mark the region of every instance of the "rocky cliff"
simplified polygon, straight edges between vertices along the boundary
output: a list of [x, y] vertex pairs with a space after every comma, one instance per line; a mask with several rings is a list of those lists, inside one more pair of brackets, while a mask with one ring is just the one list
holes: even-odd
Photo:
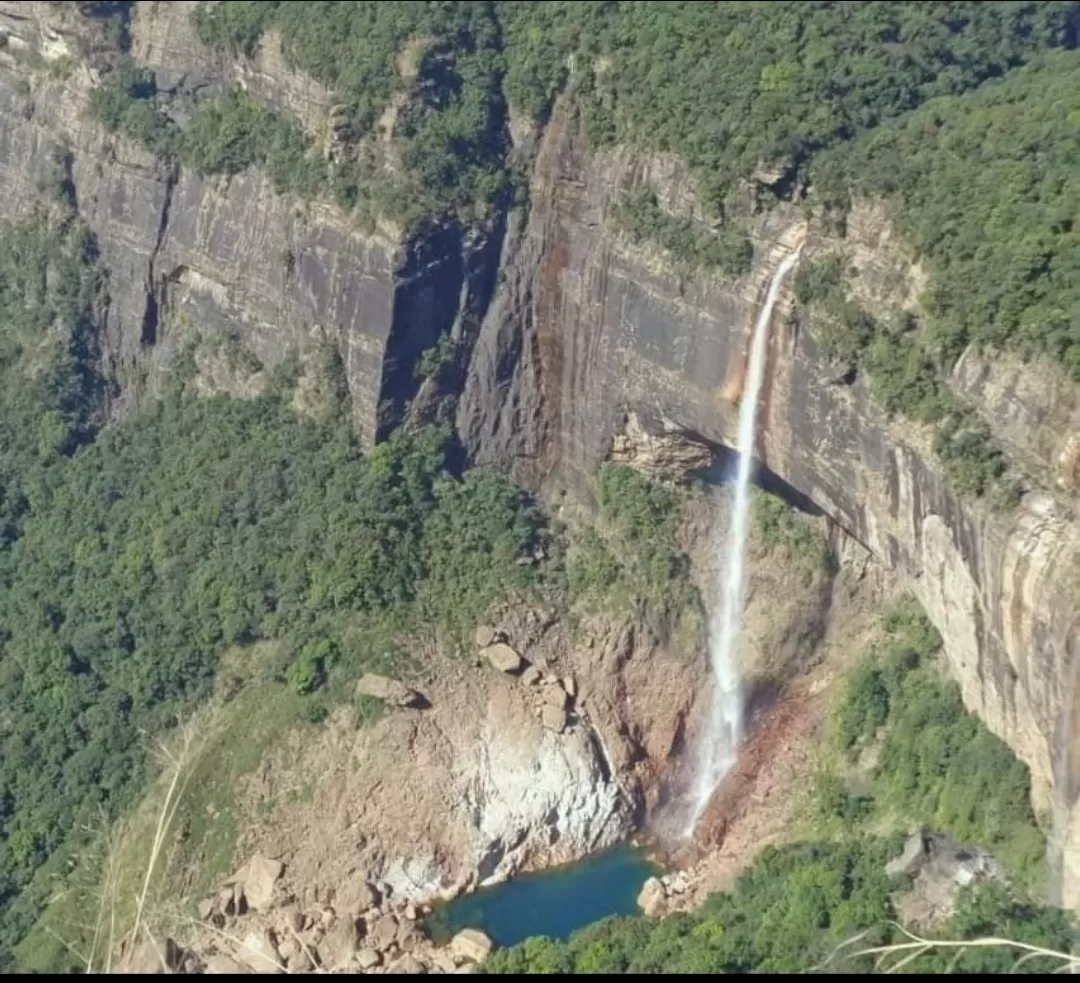
[[[1015, 511], [999, 512], [955, 495], [935, 463], [925, 432], [887, 419], [872, 404], [862, 383], [845, 384], [816, 351], [812, 329], [783, 316], [774, 317], [758, 449], [766, 479], [779, 483], [794, 500], [821, 509], [909, 584], [944, 637], [948, 661], [968, 705], [1032, 767], [1037, 809], [1054, 815], [1056, 849], [1063, 850], [1064, 899], [1080, 902], [1080, 813], [1077, 809], [1075, 714], [1080, 538], [1076, 514], [1078, 403], [1075, 387], [1058, 380], [1052, 368], [968, 355], [956, 367], [954, 385], [972, 400], [1003, 442], [1040, 480]], [[859, 270], [858, 288], [870, 304], [904, 303], [917, 292], [919, 272], [891, 238], [887, 215], [868, 204], [856, 209], [843, 244], [827, 240], [795, 209], [780, 209], [757, 220], [755, 270], [739, 282], [684, 276], [612, 231], [609, 208], [620, 189], [648, 181], [675, 210], [693, 205], [687, 177], [675, 161], [628, 154], [590, 154], [575, 108], [567, 102], [554, 115], [537, 146], [530, 215], [505, 241], [501, 285], [480, 335], [459, 416], [460, 428], [477, 459], [510, 464], [532, 482], [575, 480], [595, 469], [631, 420], [714, 447], [733, 445], [741, 376], [758, 307], [780, 254], [803, 243], [805, 256], [843, 247]]]
[[[104, 341], [106, 368], [125, 390], [123, 406], [136, 405], [159, 390], [174, 355], [195, 343], [203, 386], [242, 394], [260, 391], [275, 367], [291, 354], [302, 358], [328, 346], [341, 358], [357, 430], [370, 442], [396, 425], [419, 385], [414, 370], [417, 357], [444, 333], [462, 330], [463, 315], [482, 310], [491, 291], [491, 230], [466, 231], [452, 224], [425, 239], [405, 244], [395, 229], [361, 233], [337, 209], [276, 195], [268, 180], [253, 170], [229, 179], [209, 179], [164, 165], [127, 140], [107, 135], [87, 117], [87, 95], [96, 81], [93, 39], [85, 19], [46, 3], [2, 3], [0, 15], [0, 218], [21, 217], [42, 196], [42, 176], [53, 171], [58, 154], [66, 154], [79, 210], [96, 235], [109, 278], [110, 303]], [[266, 101], [302, 111], [307, 123], [316, 126], [320, 90], [282, 69], [278, 58], [264, 56], [248, 71], [203, 54], [186, 21], [192, 4], [139, 3], [132, 19], [132, 49], [160, 74], [163, 85], [200, 90], [240, 80]], [[222, 348], [244, 348], [245, 360], [221, 358]]]
[[[290, 352], [304, 357], [329, 344], [341, 356], [357, 429], [371, 441], [402, 419], [417, 388], [415, 358], [445, 332], [462, 341], [457, 421], [464, 444], [477, 462], [505, 464], [536, 486], [582, 481], [607, 455], [632, 411], [637, 429], [675, 433], [717, 452], [732, 442], [741, 375], [756, 310], [781, 252], [804, 242], [807, 256], [834, 246], [794, 207], [757, 217], [755, 269], [740, 281], [684, 275], [612, 230], [609, 205], [621, 188], [648, 181], [676, 211], [693, 208], [690, 182], [676, 161], [629, 153], [591, 154], [572, 100], [562, 101], [541, 133], [515, 135], [532, 161], [530, 208], [472, 233], [454, 225], [407, 244], [393, 230], [361, 232], [334, 208], [277, 195], [263, 177], [250, 171], [225, 181], [164, 167], [140, 149], [104, 133], [84, 115], [87, 94], [96, 81], [91, 45], [66, 11], [45, 3], [0, 3], [0, 216], [22, 215], [37, 197], [58, 147], [67, 155], [79, 209], [97, 236], [110, 277], [105, 346], [108, 368], [124, 387], [125, 403], [137, 404], [160, 389], [172, 353], [201, 338], [200, 377], [205, 387], [251, 393]], [[1038, 481], [1016, 510], [1002, 514], [956, 496], [936, 466], [925, 433], [886, 419], [872, 406], [861, 383], [839, 383], [814, 348], [813, 326], [775, 317], [758, 449], [767, 477], [802, 503], [824, 511], [911, 586], [942, 633], [966, 702], [1032, 766], [1038, 807], [1053, 814], [1065, 900], [1080, 902], [1080, 739], [1075, 737], [1080, 535], [1075, 513], [1080, 421], [1076, 392], [1047, 369], [965, 355], [953, 379]], [[272, 44], [252, 64], [234, 65], [203, 52], [187, 27], [185, 4], [137, 3], [132, 22], [132, 51], [159, 72], [165, 85], [210, 87], [238, 80], [261, 98], [295, 113], [315, 133], [328, 106], [325, 91], [287, 71]], [[887, 215], [867, 206], [856, 213], [844, 244], [861, 271], [860, 289], [882, 304], [913, 296], [919, 274], [890, 236]], [[215, 355], [214, 340], [232, 339], [254, 356], [239, 368]]]

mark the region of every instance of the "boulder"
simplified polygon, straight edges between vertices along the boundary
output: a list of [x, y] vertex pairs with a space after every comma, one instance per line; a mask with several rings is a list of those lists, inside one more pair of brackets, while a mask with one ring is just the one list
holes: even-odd
[[544, 727], [556, 733], [560, 733], [565, 729], [567, 722], [567, 716], [565, 710], [550, 704], [544, 704], [541, 710], [541, 721]]
[[200, 902], [198, 906], [198, 915], [200, 920], [209, 920], [215, 912], [215, 898], [207, 898]]
[[557, 680], [544, 685], [541, 692], [542, 699], [545, 705], [556, 707], [560, 710], [565, 710], [569, 704], [569, 698], [566, 692]]
[[398, 922], [394, 914], [384, 914], [368, 926], [368, 937], [372, 945], [379, 950], [386, 950], [391, 944], [397, 940], [398, 930]]
[[428, 951], [427, 956], [431, 963], [434, 969], [443, 973], [453, 973], [457, 967], [457, 963], [448, 948], [444, 947], [437, 947]]
[[315, 965], [307, 949], [301, 948], [299, 951], [289, 957], [286, 961], [288, 972], [291, 974], [310, 973], [315, 969]]
[[656, 877], [647, 879], [638, 896], [637, 901], [638, 906], [647, 917], [656, 917], [661, 914], [667, 899], [666, 891], [662, 882]]
[[523, 668], [524, 660], [513, 648], [501, 641], [487, 646], [481, 651], [481, 655], [496, 669], [502, 672], [510, 674], [517, 673]]
[[577, 685], [575, 677], [572, 675], [568, 675], [562, 679], [562, 686], [568, 697], [572, 700], [577, 696]]
[[118, 972], [125, 974], [156, 975], [163, 974], [171, 974], [179, 968], [183, 954], [173, 939], [166, 938], [160, 941], [149, 939], [137, 944], [124, 954], [119, 964]]
[[332, 969], [343, 967], [352, 960], [357, 950], [360, 937], [355, 919], [349, 917], [338, 918], [320, 942], [319, 949], [322, 961]]
[[497, 642], [505, 641], [505, 634], [493, 626], [484, 624], [477, 627], [475, 634], [475, 642], [478, 649], [484, 649]]
[[295, 904], [290, 904], [281, 910], [282, 923], [285, 927], [288, 934], [295, 935], [301, 932], [305, 929], [307, 921], [304, 915]]
[[414, 951], [422, 945], [425, 939], [424, 935], [419, 929], [416, 923], [408, 920], [400, 920], [396, 937], [397, 946], [404, 952]]
[[274, 939], [267, 930], [249, 932], [244, 938], [242, 944], [236, 954], [239, 960], [255, 973], [264, 974], [282, 973], [284, 969], [284, 964], [278, 951]]
[[361, 949], [356, 953], [355, 962], [362, 970], [369, 970], [377, 966], [381, 963], [381, 954], [373, 948], [366, 947]]
[[[237, 911], [235, 890], [233, 885], [228, 885], [220, 890], [216, 896], [213, 903], [213, 911], [222, 916], [232, 916], [242, 912]], [[239, 892], [240, 903], [244, 903], [242, 887]]]
[[401, 707], [418, 707], [424, 704], [424, 699], [419, 693], [399, 681], [383, 676], [369, 673], [364, 675], [358, 682], [356, 688], [357, 695], [373, 697], [391, 705]]
[[920, 828], [908, 838], [900, 855], [887, 863], [884, 869], [887, 876], [893, 877], [903, 875], [913, 876], [929, 861], [929, 849], [925, 830]]
[[451, 941], [450, 946], [451, 952], [455, 959], [470, 961], [474, 963], [482, 963], [490, 954], [494, 947], [490, 938], [483, 932], [477, 929], [466, 928], [455, 935]]
[[392, 964], [388, 969], [388, 973], [403, 974], [425, 974], [428, 969], [412, 955], [407, 953]]
[[541, 671], [534, 665], [529, 665], [523, 671], [519, 677], [522, 683], [528, 686], [535, 686], [541, 681]]
[[275, 884], [285, 868], [280, 861], [271, 859], [257, 853], [248, 862], [235, 876], [234, 880], [240, 885], [248, 906], [257, 912], [265, 912], [272, 906]]
[[347, 910], [356, 914], [360, 914], [378, 906], [381, 900], [380, 892], [370, 883], [361, 879], [349, 880], [349, 882], [335, 893], [334, 901], [339, 909]]

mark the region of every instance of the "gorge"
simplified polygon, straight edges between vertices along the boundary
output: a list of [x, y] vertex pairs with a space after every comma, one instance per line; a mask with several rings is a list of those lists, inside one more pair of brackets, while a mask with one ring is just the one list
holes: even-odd
[[[110, 533], [111, 511], [69, 543], [61, 534], [83, 515], [77, 503], [46, 527], [28, 527], [19, 561], [48, 560], [7, 621], [42, 665], [66, 667], [55, 688], [4, 663], [6, 705], [71, 706], [71, 692], [143, 648], [162, 652], [176, 620], [128, 616], [156, 581], [223, 585], [218, 635], [177, 627], [174, 634], [209, 654], [198, 664], [178, 645], [175, 675], [202, 680], [199, 698], [165, 700], [167, 670], [131, 672], [131, 691], [109, 693], [119, 721], [146, 705], [155, 734], [211, 692], [224, 710], [198, 760], [199, 780], [236, 796], [196, 801], [173, 845], [183, 897], [194, 904], [255, 852], [287, 858], [283, 883], [305, 908], [349, 907], [373, 878], [410, 903], [603, 849], [664, 810], [679, 767], [707, 748], [701, 776], [724, 772], [723, 741], [711, 741], [700, 611], [681, 599], [682, 557], [707, 548], [709, 523], [745, 523], [749, 474], [812, 518], [840, 572], [815, 572], [807, 589], [782, 560], [763, 562], [747, 605], [759, 642], [743, 674], [746, 696], [772, 694], [754, 719], [786, 719], [787, 697], [835, 670], [823, 653], [864, 643], [857, 614], [901, 587], [914, 595], [943, 640], [941, 657], [968, 707], [1031, 769], [1032, 807], [1049, 834], [1055, 897], [1072, 908], [1080, 901], [1076, 696], [1080, 400], [1065, 358], [1034, 345], [1022, 352], [965, 342], [934, 395], [962, 400], [1002, 450], [1023, 491], [1007, 508], [958, 487], [934, 425], [881, 403], [867, 353], [836, 352], [833, 310], [809, 280], [839, 256], [848, 271], [844, 297], [882, 325], [899, 312], [920, 320], [938, 266], [916, 247], [897, 200], [834, 164], [852, 198], [841, 225], [822, 206], [828, 182], [806, 162], [830, 141], [819, 134], [791, 150], [736, 134], [726, 117], [697, 142], [600, 139], [610, 103], [657, 87], [611, 82], [611, 65], [637, 63], [619, 47], [572, 50], [563, 35], [589, 32], [558, 4], [543, 31], [499, 7], [494, 42], [476, 26], [411, 25], [393, 34], [386, 105], [338, 80], [353, 72], [375, 93], [367, 61], [304, 60], [304, 21], [288, 21], [293, 5], [223, 5], [273, 11], [214, 44], [191, 2], [96, 5], [0, 2], [0, 214], [8, 232], [62, 218], [69, 253], [79, 222], [100, 277], [85, 317], [102, 381], [91, 401], [105, 426], [89, 448], [141, 432], [148, 446], [197, 444], [206, 470], [240, 445], [268, 451], [174, 503], [154, 484], [124, 534]], [[234, 129], [216, 100], [247, 97], [295, 125], [312, 175], [328, 161], [386, 181], [416, 165], [434, 187], [446, 168], [422, 169], [413, 115], [449, 77], [459, 36], [465, 80], [487, 79], [484, 43], [509, 59], [518, 32], [535, 44], [484, 99], [497, 147], [468, 143], [470, 189], [492, 153], [506, 164], [484, 208], [455, 203], [429, 223], [385, 214], [372, 220], [335, 185], [300, 191], [257, 155], [210, 166], [189, 148], [165, 149], [145, 138], [148, 118], [172, 139], [194, 120], [225, 159], [269, 119]], [[928, 144], [963, 100], [1028, 78], [1056, 120], [1072, 118], [1046, 77], [1076, 78], [1076, 5], [1019, 4], [999, 39], [995, 12], [944, 15], [933, 25], [962, 47], [976, 28], [993, 36], [965, 48], [964, 66], [992, 62], [969, 88], [926, 55], [905, 90], [935, 103], [910, 126]], [[433, 424], [453, 433], [446, 459], [509, 475], [568, 525], [595, 525], [609, 549], [586, 552], [600, 593], [634, 592], [630, 615], [574, 609], [581, 627], [546, 600], [502, 600], [468, 561], [473, 542], [500, 586], [534, 589], [524, 578], [561, 549], [518, 523], [517, 503], [466, 475], [456, 493], [425, 463], [428, 446], [392, 443]], [[691, 545], [623, 564], [611, 560], [620, 531], [652, 524], [675, 540], [658, 493], [643, 491], [619, 467], [677, 486], [739, 451], [738, 504], [687, 505]], [[405, 590], [417, 541], [440, 543], [405, 625], [439, 612], [456, 631], [452, 645], [323, 620]], [[27, 769], [4, 781], [25, 813], [4, 819], [20, 893], [35, 870], [48, 897], [61, 836], [47, 824]], [[261, 408], [284, 380], [298, 420], [340, 405], [374, 469], [336, 472], [350, 445], [299, 431], [279, 454], [270, 435], [291, 432], [283, 414]], [[429, 705], [375, 709], [351, 677], [341, 706], [316, 704], [347, 657], [316, 647], [325, 635], [372, 674], [402, 676]], [[792, 95], [792, 63], [772, 51], [753, 71], [763, 119], [791, 123], [775, 105]], [[438, 503], [415, 528], [395, 514], [393, 536], [354, 517], [360, 488], [372, 501]], [[92, 605], [65, 605], [80, 583], [122, 584], [127, 608], [76, 634]], [[102, 488], [110, 506], [144, 494], [126, 489], [130, 474], [156, 474], [159, 458], [140, 448], [120, 479], [77, 471], [72, 486]], [[200, 516], [228, 546], [216, 568], [173, 568], [186, 543], [211, 556], [213, 535], [169, 532], [176, 515]], [[111, 117], [100, 108], [126, 57], [153, 76]], [[190, 392], [245, 403], [222, 423], [210, 397], [188, 416], [159, 407], [187, 376]], [[716, 651], [730, 646], [741, 605], [734, 535]], [[246, 490], [296, 520], [239, 540], [227, 538], [256, 509]], [[301, 590], [287, 554], [256, 563], [253, 544], [278, 537], [316, 573]], [[68, 752], [53, 785], [102, 774], [95, 754]], [[118, 778], [116, 797], [135, 825], [156, 806]], [[87, 699], [64, 733], [72, 748], [101, 722]], [[871, 29], [870, 63], [900, 49], [892, 23]], [[447, 516], [491, 515], [515, 531], [509, 547], [492, 523], [456, 527]], [[986, 95], [973, 128], [990, 134], [1002, 108]], [[488, 646], [508, 645], [522, 661], [509, 671], [494, 668]], [[165, 449], [159, 471], [174, 485], [189, 467]], [[538, 72], [539, 110], [514, 72], [523, 65]], [[985, 217], [971, 204], [981, 230], [1016, 221], [1006, 207]], [[880, 129], [901, 111], [874, 105], [862, 115]], [[8, 547], [8, 476], [4, 471], [0, 541]], [[233, 587], [228, 570], [251, 565], [254, 586]], [[53, 438], [34, 416], [33, 455]], [[657, 54], [652, 71], [662, 73], [692, 71]], [[820, 65], [820, 36], [795, 61]], [[470, 618], [500, 633], [475, 644]], [[719, 574], [708, 562], [690, 564], [701, 582]], [[187, 596], [176, 610], [203, 612], [205, 599]], [[240, 490], [226, 507], [212, 499], [218, 487]], [[752, 257], [724, 237], [744, 229]], [[743, 703], [721, 713], [737, 734]], [[335, 54], [331, 29], [309, 46]], [[10, 737], [8, 760], [34, 743]], [[1002, 103], [1037, 111], [1008, 89]], [[753, 46], [732, 27], [732, 51]], [[677, 50], [701, 31], [680, 27]], [[154, 412], [176, 429], [151, 431]], [[642, 213], [659, 233], [638, 235]], [[654, 16], [644, 3], [625, 17]]]

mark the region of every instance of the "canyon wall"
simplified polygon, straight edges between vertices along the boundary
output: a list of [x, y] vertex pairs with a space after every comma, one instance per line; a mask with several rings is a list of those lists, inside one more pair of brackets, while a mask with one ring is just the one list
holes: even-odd
[[[329, 345], [339, 355], [352, 401], [354, 424], [368, 443], [395, 426], [419, 384], [413, 371], [418, 354], [455, 327], [460, 311], [481, 309], [490, 291], [489, 235], [452, 225], [418, 243], [405, 245], [394, 230], [359, 232], [337, 208], [277, 195], [268, 179], [252, 169], [231, 178], [208, 178], [166, 165], [123, 138], [107, 134], [88, 117], [87, 98], [96, 80], [93, 46], [83, 19], [45, 3], [0, 3], [0, 177], [0, 218], [20, 218], [43, 196], [42, 178], [57, 169], [57, 157], [67, 154], [79, 212], [96, 235], [108, 278], [109, 304], [103, 340], [106, 369], [123, 387], [119, 412], [159, 392], [171, 360], [187, 343], [199, 342], [204, 387], [244, 394], [261, 390], [273, 369], [291, 354], [303, 357]], [[310, 90], [284, 71], [275, 83], [265, 70], [223, 75], [222, 60], [192, 54], [201, 50], [186, 21], [190, 4], [143, 3], [135, 12], [132, 44], [169, 84], [199, 88], [241, 79], [267, 101], [295, 107]], [[250, 358], [239, 367], [213, 355], [224, 346], [243, 347]]]
[[[1063, 852], [1065, 901], [1080, 902], [1080, 813], [1077, 809], [1079, 741], [1075, 733], [1080, 531], [1077, 521], [1076, 445], [1080, 416], [1076, 390], [1047, 367], [967, 355], [956, 368], [954, 383], [979, 408], [1005, 446], [1039, 481], [1016, 510], [999, 512], [956, 496], [941, 473], [924, 430], [886, 419], [871, 403], [860, 380], [847, 385], [815, 350], [812, 328], [778, 312], [773, 325], [757, 452], [768, 473], [798, 498], [821, 509], [908, 583], [944, 637], [948, 662], [968, 705], [1032, 767], [1036, 807], [1054, 819], [1055, 851]], [[857, 207], [843, 244], [822, 237], [795, 208], [779, 208], [757, 220], [755, 269], [740, 281], [682, 275], [613, 231], [609, 207], [620, 190], [646, 180], [672, 208], [690, 207], [689, 181], [675, 161], [620, 152], [590, 155], [575, 107], [564, 102], [540, 138], [534, 171], [531, 215], [505, 239], [501, 285], [474, 351], [472, 375], [461, 403], [459, 428], [478, 460], [509, 464], [530, 482], [578, 482], [602, 462], [627, 419], [713, 446], [734, 444], [741, 379], [757, 309], [781, 252], [804, 243], [804, 260], [842, 245], [860, 272], [858, 289], [868, 305], [908, 301], [921, 277], [890, 236], [887, 217], [878, 207]]]
[[[96, 234], [110, 279], [104, 339], [107, 368], [124, 387], [118, 413], [159, 391], [172, 355], [197, 334], [241, 343], [256, 359], [245, 374], [206, 355], [200, 367], [206, 388], [254, 392], [289, 352], [304, 356], [329, 343], [341, 356], [358, 431], [370, 443], [400, 420], [417, 388], [415, 358], [447, 331], [464, 341], [457, 421], [463, 442], [475, 461], [504, 465], [538, 488], [566, 481], [581, 488], [623, 430], [628, 413], [653, 433], [670, 432], [715, 449], [732, 443], [743, 367], [755, 312], [782, 251], [804, 242], [806, 258], [834, 246], [793, 206], [756, 217], [753, 272], [738, 281], [683, 274], [613, 231], [609, 207], [620, 189], [647, 180], [670, 208], [692, 210], [691, 183], [676, 161], [627, 152], [591, 154], [573, 101], [563, 100], [542, 132], [518, 138], [533, 158], [529, 213], [495, 217], [488, 228], [471, 234], [454, 225], [407, 245], [392, 230], [360, 231], [334, 207], [281, 196], [256, 172], [214, 180], [162, 164], [86, 119], [86, 98], [96, 79], [92, 51], [66, 15], [46, 4], [0, 3], [0, 216], [25, 215], [60, 149], [68, 158], [79, 211]], [[952, 380], [992, 423], [1000, 439], [1039, 481], [1015, 511], [1001, 512], [957, 498], [935, 464], [926, 432], [886, 419], [870, 403], [860, 380], [845, 385], [815, 351], [812, 327], [779, 314], [774, 321], [758, 452], [770, 475], [828, 515], [910, 585], [945, 638], [948, 661], [968, 703], [1032, 768], [1037, 806], [1053, 814], [1065, 901], [1080, 902], [1080, 738], [1075, 737], [1080, 535], [1076, 519], [1080, 418], [1076, 393], [1045, 368], [965, 355]], [[295, 112], [310, 132], [318, 132], [328, 105], [325, 91], [285, 70], [273, 45], [253, 63], [238, 66], [206, 54], [189, 32], [186, 4], [138, 3], [133, 24], [133, 51], [159, 72], [165, 85], [202, 87], [240, 80], [262, 99]], [[890, 237], [887, 216], [867, 206], [854, 215], [846, 244], [860, 270], [859, 289], [882, 304], [912, 292], [919, 275]]]

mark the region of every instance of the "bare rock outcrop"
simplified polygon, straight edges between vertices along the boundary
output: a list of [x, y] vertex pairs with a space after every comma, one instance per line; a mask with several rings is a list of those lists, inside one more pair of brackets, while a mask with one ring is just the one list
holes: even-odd
[[481, 649], [481, 657], [485, 659], [497, 670], [508, 674], [516, 674], [522, 669], [524, 662], [519, 653], [506, 643], [496, 642]]
[[664, 883], [658, 877], [650, 877], [644, 884], [637, 898], [637, 903], [643, 914], [649, 917], [657, 917], [663, 913], [667, 903], [667, 893]]
[[451, 941], [450, 948], [453, 955], [458, 958], [480, 964], [489, 956], [493, 949], [493, 944], [490, 938], [483, 932], [477, 929], [466, 928], [456, 934]]
[[372, 697], [392, 706], [407, 708], [414, 708], [422, 706], [426, 701], [420, 693], [399, 681], [381, 675], [368, 673], [363, 676], [357, 683], [356, 690], [357, 695]]

